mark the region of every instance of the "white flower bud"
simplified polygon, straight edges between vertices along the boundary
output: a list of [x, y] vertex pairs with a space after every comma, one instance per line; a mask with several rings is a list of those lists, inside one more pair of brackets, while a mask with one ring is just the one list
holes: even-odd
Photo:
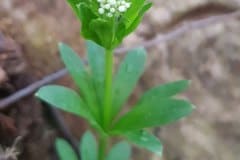
[[126, 11], [126, 7], [123, 5], [122, 5], [118, 7], [118, 11], [121, 12], [125, 12]]
[[109, 2], [108, 0], [109, 4], [114, 5], [116, 5], [116, 0], [109, 0]]
[[103, 15], [103, 14], [108, 17], [112, 17], [118, 14], [126, 12], [127, 9], [130, 8], [131, 4], [130, 0], [97, 0], [97, 1], [99, 4], [99, 8], [98, 10], [99, 14]]
[[128, 8], [132, 5], [128, 2], [126, 3], [125, 4], [126, 8]]
[[111, 5], [109, 4], [107, 4], [103, 7], [106, 9], [110, 9]]
[[115, 8], [110, 8], [110, 12], [114, 13], [116, 10]]
[[107, 16], [109, 17], [113, 17], [113, 14], [112, 13], [108, 13]]
[[98, 10], [99, 14], [104, 14], [105, 11], [104, 8], [99, 8]]

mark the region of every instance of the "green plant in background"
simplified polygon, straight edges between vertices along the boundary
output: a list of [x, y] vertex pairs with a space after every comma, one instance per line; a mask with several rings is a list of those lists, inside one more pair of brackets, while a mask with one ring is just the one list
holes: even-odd
[[[37, 97], [53, 106], [76, 115], [85, 119], [97, 133], [98, 143], [92, 133], [87, 131], [84, 135], [79, 146], [82, 160], [130, 160], [131, 150], [128, 142], [131, 143], [160, 155], [162, 154], [162, 146], [159, 140], [147, 130], [147, 128], [161, 126], [177, 120], [191, 113], [193, 107], [188, 101], [174, 98], [174, 96], [187, 88], [190, 81], [183, 80], [157, 86], [144, 93], [135, 105], [126, 112], [122, 113], [122, 107], [126, 104], [128, 99], [140, 77], [143, 73], [146, 59], [146, 51], [142, 48], [137, 48], [129, 51], [115, 72], [113, 70], [113, 53], [115, 48], [121, 43], [123, 39], [135, 29], [141, 21], [144, 14], [152, 5], [144, 0], [68, 0], [69, 3], [82, 25], [81, 34], [87, 40], [87, 50], [88, 66], [84, 65], [80, 57], [66, 44], [60, 43], [59, 48], [62, 60], [79, 89], [78, 93], [66, 87], [55, 85], [51, 85], [43, 87], [36, 93]], [[56, 145], [59, 155], [62, 160], [74, 160], [78, 158], [68, 143], [61, 139], [57, 139]], [[110, 149], [110, 139], [113, 137], [121, 137], [126, 140], [116, 144]]]

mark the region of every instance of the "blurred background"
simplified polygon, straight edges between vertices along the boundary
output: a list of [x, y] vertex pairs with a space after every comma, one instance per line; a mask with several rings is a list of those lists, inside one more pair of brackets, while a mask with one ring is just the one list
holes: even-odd
[[[183, 79], [191, 79], [192, 83], [189, 89], [181, 96], [190, 100], [197, 106], [196, 110], [188, 117], [174, 124], [152, 130], [161, 139], [164, 146], [163, 160], [240, 160], [240, 21], [239, 16], [217, 20], [219, 21], [193, 29], [189, 28], [186, 32], [178, 36], [172, 36], [169, 40], [156, 42], [148, 48], [148, 57], [146, 71], [130, 99], [132, 105], [144, 91], [160, 83]], [[64, 0], [0, 0], [0, 101], [52, 73], [54, 73], [63, 67], [57, 51], [57, 42], [62, 41], [73, 47], [84, 58], [85, 46], [84, 41], [79, 35], [80, 24], [76, 19]], [[61, 136], [71, 139], [79, 139], [87, 127], [83, 121], [69, 114], [56, 112], [40, 102], [32, 94], [6, 107], [0, 109], [0, 143], [2, 147], [10, 147], [18, 135], [23, 137], [16, 150], [22, 153], [16, 157], [20, 160], [48, 160], [57, 159], [53, 146], [55, 137]], [[135, 33], [131, 34], [124, 42], [122, 47], [131, 47], [153, 39], [159, 34], [164, 35], [179, 28], [184, 24], [214, 16], [227, 15], [237, 12], [240, 8], [240, 0], [152, 0], [154, 4]], [[134, 160], [159, 160], [159, 158], [145, 151], [134, 149]], [[73, 82], [67, 75], [54, 82], [74, 88]], [[69, 128], [69, 132], [64, 130], [61, 120], [66, 120], [65, 125]], [[116, 56], [116, 64], [122, 56]], [[0, 149], [0, 154], [6, 153]]]

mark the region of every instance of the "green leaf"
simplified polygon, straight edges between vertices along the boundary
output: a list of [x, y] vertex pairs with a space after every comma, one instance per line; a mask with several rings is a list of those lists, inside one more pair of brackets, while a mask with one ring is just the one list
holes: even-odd
[[84, 134], [79, 147], [80, 148], [81, 156], [82, 160], [97, 160], [98, 151], [97, 150], [97, 145], [96, 140], [92, 133], [89, 131], [88, 131]]
[[81, 117], [83, 117], [89, 119], [89, 114], [86, 108], [84, 107], [86, 107], [79, 95], [74, 91], [68, 88], [62, 86], [54, 85], [50, 85], [40, 88], [39, 90], [35, 95], [42, 100], [48, 103], [53, 106], [65, 111], [72, 113]]
[[128, 132], [123, 135], [129, 140], [129, 141], [138, 146], [146, 149], [160, 156], [162, 155], [162, 152], [163, 148], [161, 143], [158, 138], [149, 133], [145, 131], [141, 130], [142, 131], [138, 131]]
[[139, 101], [141, 104], [144, 101], [148, 101], [152, 97], [163, 98], [167, 98], [175, 95], [183, 91], [189, 86], [190, 82], [191, 81], [183, 80], [179, 80], [181, 81], [177, 81], [160, 85], [144, 93], [144, 94]]
[[67, 0], [68, 3], [71, 7], [77, 17], [79, 18], [78, 14], [78, 10], [77, 5], [78, 4], [82, 1], [80, 0]]
[[89, 63], [90, 69], [91, 67], [91, 73], [94, 83], [94, 89], [95, 87], [97, 94], [98, 102], [102, 107], [103, 95], [104, 91], [104, 87], [105, 67], [105, 49], [100, 46], [92, 41], [87, 41], [87, 52]]
[[143, 102], [142, 103], [138, 103], [132, 110], [127, 113], [122, 117], [120, 119], [114, 126], [113, 130], [119, 131], [119, 132], [135, 130], [139, 130], [145, 128], [151, 127], [168, 124], [168, 123], [173, 122], [191, 113], [193, 108], [193, 107], [189, 102], [182, 100], [178, 100], [165, 98], [165, 99], [160, 98], [156, 97], [151, 97]]
[[[90, 23], [92, 20], [97, 18], [97, 17], [92, 11], [90, 8], [89, 3], [87, 3], [83, 2], [78, 5], [78, 15], [81, 21], [81, 34], [84, 38], [93, 40], [98, 42], [99, 44], [98, 34], [97, 36], [95, 32], [94, 31], [96, 30], [90, 30]], [[90, 3], [92, 3], [91, 1]]]
[[113, 21], [106, 20], [99, 18], [97, 19], [95, 19], [90, 22], [90, 26], [89, 26], [92, 31], [96, 31], [95, 32], [97, 36], [100, 41], [100, 45], [107, 49], [111, 49], [116, 46], [113, 46], [114, 39], [114, 30]]
[[65, 65], [73, 79], [80, 89], [84, 102], [86, 102], [86, 103], [90, 109], [91, 112], [98, 121], [99, 119], [99, 112], [97, 106], [96, 108], [97, 104], [96, 95], [94, 90], [92, 81], [89, 76], [85, 69], [84, 65], [79, 56], [68, 46], [66, 44], [60, 43], [59, 46], [61, 57]]
[[[116, 30], [117, 30], [116, 32], [116, 36], [119, 42], [122, 42], [122, 39], [129, 34], [134, 31], [141, 22], [143, 18], [144, 14], [152, 5], [153, 4], [149, 2], [145, 4], [137, 15], [138, 15], [135, 19], [131, 19], [131, 20], [124, 18], [120, 19], [120, 21], [118, 23]], [[127, 23], [129, 23], [127, 27], [126, 24], [126, 20], [128, 20]]]
[[100, 81], [100, 82], [104, 81], [105, 69], [104, 71], [105, 63], [105, 49], [94, 42], [92, 41], [87, 41], [87, 52], [88, 56], [89, 64], [91, 68], [91, 71], [93, 76], [96, 81]]
[[113, 146], [113, 147], [110, 151], [106, 159], [107, 160], [129, 160], [131, 155], [131, 148], [127, 142], [121, 142], [117, 144]]
[[119, 112], [121, 108], [127, 100], [130, 95], [135, 87], [137, 82], [144, 71], [144, 66], [146, 58], [146, 53], [144, 49], [142, 48], [138, 48], [129, 52], [125, 58], [120, 66], [118, 71], [115, 77], [114, 76], [113, 89], [113, 102], [114, 102], [113, 106], [113, 110], [112, 117], [113, 117]]
[[139, 15], [139, 13], [142, 8], [143, 7], [146, 0], [131, 0], [131, 7], [125, 12], [124, 17], [124, 18], [128, 20], [125, 23], [126, 27], [128, 28], [132, 23]]
[[152, 4], [153, 3], [148, 2], [148, 3], [144, 5], [142, 9], [140, 11], [138, 15], [134, 21], [133, 19], [133, 22], [129, 26], [125, 32], [124, 35], [125, 36], [129, 34], [134, 31], [141, 22], [143, 18], [145, 12], [149, 10], [151, 8]]
[[78, 158], [76, 154], [72, 148], [69, 143], [62, 139], [58, 138], [56, 141], [55, 145], [58, 155], [60, 159], [61, 160], [78, 160]]

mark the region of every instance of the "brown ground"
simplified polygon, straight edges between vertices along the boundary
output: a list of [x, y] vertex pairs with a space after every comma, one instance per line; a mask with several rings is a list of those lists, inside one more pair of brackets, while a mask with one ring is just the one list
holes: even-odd
[[[240, 23], [238, 19], [234, 19], [199, 30], [192, 31], [170, 42], [161, 44], [149, 49], [149, 53], [147, 69], [131, 101], [132, 103], [145, 90], [159, 83], [181, 79], [192, 79], [192, 86], [183, 96], [192, 101], [197, 107], [196, 111], [189, 117], [176, 124], [170, 125], [153, 131], [162, 139], [165, 147], [164, 154], [164, 160], [239, 160], [240, 154], [240, 122], [239, 118], [240, 112], [240, 31], [239, 33]], [[57, 42], [63, 41], [69, 44], [80, 53], [84, 53], [84, 42], [79, 36], [79, 25], [68, 7], [63, 0], [35, 0], [31, 1], [23, 0], [2, 0], [0, 4], [0, 98], [6, 97], [48, 74], [54, 72], [62, 66], [58, 56], [57, 47]], [[59, 129], [51, 122], [48, 113], [36, 99], [31, 96], [13, 105], [10, 110], [0, 111], [0, 145], [9, 146], [17, 136], [22, 135], [26, 136], [22, 143], [22, 153], [19, 159], [30, 160], [46, 160], [54, 159], [52, 145]], [[217, 14], [224, 13], [239, 9], [240, 5], [240, 0], [155, 0], [154, 6], [136, 32], [127, 38], [123, 45], [129, 46], [154, 37], [158, 33], [167, 31], [178, 26], [181, 22]], [[80, 126], [77, 119], [68, 114], [64, 115], [73, 133], [78, 139], [84, 127]], [[58, 82], [59, 83], [73, 87], [71, 80], [67, 76]], [[146, 159], [146, 152], [136, 152], [136, 159]], [[1, 49], [8, 50], [1, 53]]]

